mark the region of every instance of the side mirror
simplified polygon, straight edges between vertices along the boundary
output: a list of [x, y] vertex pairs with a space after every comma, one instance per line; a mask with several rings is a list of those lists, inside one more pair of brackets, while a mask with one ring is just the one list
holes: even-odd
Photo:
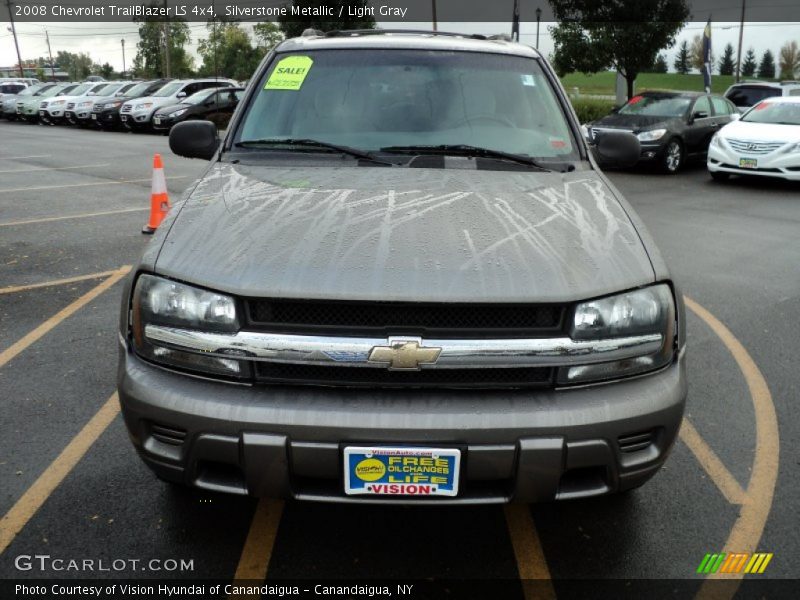
[[182, 99], [186, 97], [187, 96], [186, 92], [180, 91], [176, 96], [177, 99]]
[[692, 120], [707, 118], [710, 114], [706, 111], [695, 111], [692, 116]]
[[618, 132], [609, 131], [605, 131], [595, 137], [595, 144], [593, 147], [595, 158], [602, 166], [607, 166], [623, 168], [633, 167], [639, 160], [641, 153], [641, 146], [639, 140], [631, 133], [622, 131]]
[[191, 158], [212, 159], [219, 145], [220, 141], [218, 137], [216, 125], [208, 121], [191, 120], [179, 123], [172, 127], [169, 136], [169, 145], [172, 152], [180, 156]]
[[731, 121], [738, 121], [742, 116], [742, 114], [738, 112], [734, 113], [730, 113]]
[[621, 107], [617, 106], [613, 106], [615, 107], [612, 107], [610, 112], [613, 114], [614, 114], [618, 113]]

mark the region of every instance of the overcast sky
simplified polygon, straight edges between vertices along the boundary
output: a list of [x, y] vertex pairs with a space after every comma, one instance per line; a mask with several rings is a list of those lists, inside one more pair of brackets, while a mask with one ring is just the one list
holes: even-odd
[[[136, 53], [137, 29], [135, 25], [115, 22], [101, 23], [61, 23], [18, 23], [17, 27], [21, 56], [26, 60], [48, 55], [44, 29], [49, 32], [53, 55], [60, 50], [89, 53], [94, 61], [101, 64], [108, 62], [117, 70], [122, 70], [123, 60], [121, 40], [125, 39], [125, 53], [126, 65], [129, 69]], [[800, 23], [745, 23], [743, 49], [754, 47], [758, 58], [769, 48], [776, 56], [781, 45], [792, 39], [800, 43]], [[738, 43], [739, 23], [713, 23], [712, 34], [712, 46], [716, 57], [721, 56], [725, 44], [730, 43], [736, 48]], [[510, 25], [498, 23], [460, 23], [439, 23], [439, 30], [469, 33], [510, 33]], [[0, 32], [0, 67], [12, 66], [17, 63], [12, 34], [8, 30], [9, 22], [4, 24]], [[671, 71], [676, 48], [684, 38], [688, 40], [702, 32], [705, 23], [689, 23], [679, 35], [676, 46], [666, 51]], [[204, 23], [189, 23], [192, 37], [191, 50], [196, 60], [196, 67], [201, 62], [196, 52], [198, 41], [208, 35]], [[542, 22], [540, 28], [540, 49], [548, 56], [554, 47], [548, 29], [553, 24]], [[523, 22], [521, 26], [521, 43], [536, 45], [536, 22]], [[386, 28], [415, 28], [430, 29], [431, 23], [385, 23]]]

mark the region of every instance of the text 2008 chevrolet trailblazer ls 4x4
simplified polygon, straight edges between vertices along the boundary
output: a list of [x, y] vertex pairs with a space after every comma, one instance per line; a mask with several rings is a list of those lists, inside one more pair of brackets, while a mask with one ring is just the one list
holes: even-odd
[[169, 141], [176, 154], [211, 159], [207, 169], [162, 224], [125, 288], [120, 326], [119, 394], [127, 427], [138, 453], [160, 478], [210, 490], [320, 501], [466, 503], [527, 502], [592, 496], [639, 487], [660, 469], [677, 435], [686, 397], [683, 307], [681, 297], [652, 241], [632, 209], [598, 169], [595, 160], [636, 161], [640, 150], [633, 136], [611, 132], [590, 150], [582, 139], [577, 120], [550, 66], [534, 49], [504, 41], [452, 35], [374, 32], [323, 34], [311, 31], [279, 45], [261, 64], [221, 143], [213, 124], [199, 121], [176, 125]]

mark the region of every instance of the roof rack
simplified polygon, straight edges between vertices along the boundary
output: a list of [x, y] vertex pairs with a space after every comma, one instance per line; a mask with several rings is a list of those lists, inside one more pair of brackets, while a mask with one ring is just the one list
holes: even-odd
[[307, 31], [315, 31], [317, 35], [328, 37], [340, 37], [370, 35], [395, 34], [427, 35], [432, 36], [457, 37], [481, 40], [491, 39], [482, 34], [469, 34], [427, 30], [403, 29], [357, 29], [355, 30], [334, 30], [326, 32], [321, 32], [314, 30], [307, 30], [303, 34], [305, 37]]

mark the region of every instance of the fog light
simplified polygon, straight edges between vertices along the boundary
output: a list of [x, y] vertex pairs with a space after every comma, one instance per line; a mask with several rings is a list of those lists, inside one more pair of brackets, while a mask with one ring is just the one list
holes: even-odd
[[185, 352], [159, 346], [150, 346], [151, 357], [161, 363], [187, 369], [236, 377], [245, 377], [249, 375], [249, 367], [238, 360]]

